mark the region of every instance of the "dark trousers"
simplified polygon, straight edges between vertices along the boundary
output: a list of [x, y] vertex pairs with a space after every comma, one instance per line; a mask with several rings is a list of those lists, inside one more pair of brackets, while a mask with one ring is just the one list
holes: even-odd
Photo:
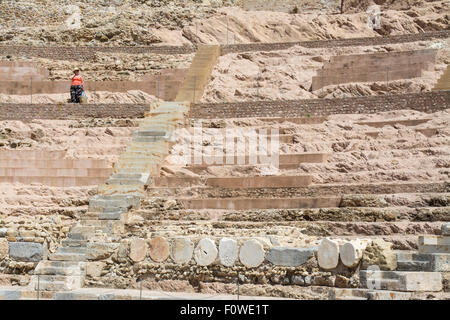
[[76, 85], [78, 86], [71, 86], [70, 90], [71, 100], [72, 103], [80, 103], [80, 98], [82, 94], [83, 90], [82, 86], [80, 85]]

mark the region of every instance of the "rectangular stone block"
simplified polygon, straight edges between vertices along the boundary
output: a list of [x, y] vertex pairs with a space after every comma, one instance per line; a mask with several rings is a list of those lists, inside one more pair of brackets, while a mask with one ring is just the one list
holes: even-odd
[[419, 241], [418, 248], [419, 253], [443, 253], [450, 254], [450, 236], [438, 236], [428, 235], [426, 236], [419, 236]]
[[275, 265], [284, 266], [294, 267], [299, 266], [307, 262], [309, 258], [313, 256], [314, 252], [318, 248], [302, 248], [280, 247], [272, 247], [266, 256], [266, 260], [270, 262]]
[[395, 271], [374, 271], [360, 270], [360, 281], [362, 286], [366, 288], [378, 290], [388, 290], [412, 292], [426, 292], [428, 291], [433, 292], [442, 291], [443, 287], [442, 280], [442, 274], [438, 272], [417, 272]]
[[46, 249], [43, 244], [39, 243], [25, 242], [9, 242], [9, 252], [10, 258], [16, 261], [31, 262], [37, 262], [42, 260], [46, 254]]

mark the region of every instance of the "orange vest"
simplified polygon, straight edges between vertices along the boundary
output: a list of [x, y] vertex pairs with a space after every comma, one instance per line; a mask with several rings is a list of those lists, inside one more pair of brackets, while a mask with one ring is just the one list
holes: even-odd
[[76, 86], [81, 85], [83, 84], [83, 80], [81, 75], [75, 75], [77, 76], [73, 76], [72, 81], [72, 86]]

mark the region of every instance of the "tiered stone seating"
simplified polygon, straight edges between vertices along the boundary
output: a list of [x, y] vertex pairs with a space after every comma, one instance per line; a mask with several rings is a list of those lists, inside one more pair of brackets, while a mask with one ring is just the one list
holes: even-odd
[[77, 225], [71, 229], [68, 235], [56, 252], [49, 255], [49, 261], [42, 260], [36, 268], [30, 283], [31, 288], [36, 289], [39, 282], [39, 289], [46, 291], [63, 291], [76, 289], [82, 287], [86, 273], [86, 261], [97, 260], [99, 251], [106, 250], [116, 250], [119, 244], [113, 241], [91, 242], [87, 241], [100, 233], [110, 237], [124, 231], [124, 225], [120, 220], [122, 213], [126, 213], [130, 208], [138, 208], [143, 197], [144, 187], [151, 174], [156, 172], [168, 150], [167, 139], [180, 122], [183, 123], [184, 115], [189, 109], [188, 105], [181, 103], [160, 103], [149, 113], [147, 118], [140, 123], [139, 129], [134, 135], [125, 152], [121, 156], [110, 179], [103, 185], [99, 187], [99, 194], [90, 199], [88, 211]]
[[66, 187], [96, 185], [106, 180], [112, 170], [105, 160], [83, 159], [65, 159], [66, 151], [26, 150], [0, 150], [0, 182], [29, 184], [32, 183], [39, 183], [52, 186]]
[[430, 49], [423, 50], [398, 52], [335, 56], [325, 63], [322, 70], [318, 71], [316, 76], [312, 78], [312, 90], [315, 91], [325, 86], [346, 83], [359, 82], [391, 81], [393, 80], [408, 79], [422, 76], [422, 71], [427, 70], [434, 65], [437, 51]]

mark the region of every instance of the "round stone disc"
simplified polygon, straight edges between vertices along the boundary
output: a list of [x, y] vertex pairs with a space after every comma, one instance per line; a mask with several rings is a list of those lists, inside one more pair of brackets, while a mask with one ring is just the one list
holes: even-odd
[[257, 267], [262, 264], [265, 258], [265, 252], [261, 243], [254, 239], [245, 241], [240, 250], [239, 256], [241, 263], [248, 267]]
[[165, 238], [161, 237], [156, 237], [152, 239], [151, 239], [149, 243], [149, 254], [151, 259], [156, 262], [162, 262], [166, 260], [169, 256], [169, 244], [167, 240]]
[[208, 238], [205, 238], [200, 240], [196, 247], [194, 251], [194, 258], [198, 265], [205, 266], [209, 265], [215, 261], [217, 257], [218, 251], [214, 242], [214, 241]]
[[131, 241], [130, 247], [130, 251], [129, 255], [132, 260], [136, 262], [138, 262], [144, 260], [146, 256], [147, 249], [147, 245], [145, 240], [144, 239], [136, 238]]

